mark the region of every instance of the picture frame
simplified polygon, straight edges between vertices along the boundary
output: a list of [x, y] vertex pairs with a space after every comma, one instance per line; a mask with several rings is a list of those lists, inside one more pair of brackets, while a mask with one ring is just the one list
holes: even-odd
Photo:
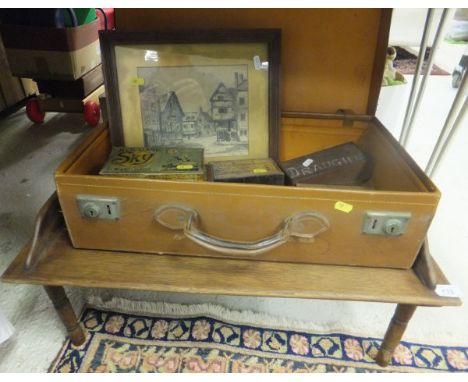
[[135, 147], [164, 145], [169, 146], [204, 147], [205, 161], [264, 158], [278, 159], [280, 112], [280, 54], [281, 30], [277, 29], [238, 30], [186, 30], [139, 32], [99, 31], [103, 68], [109, 112], [109, 125], [112, 145], [117, 146]]

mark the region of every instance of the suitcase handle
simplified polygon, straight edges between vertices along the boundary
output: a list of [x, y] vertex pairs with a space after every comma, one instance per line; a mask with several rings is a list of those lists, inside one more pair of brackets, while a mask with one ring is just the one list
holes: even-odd
[[293, 240], [312, 242], [317, 235], [327, 230], [330, 225], [327, 218], [317, 212], [309, 211], [305, 211], [294, 214], [285, 219], [280, 225], [278, 231], [270, 236], [256, 241], [246, 242], [234, 241], [218, 238], [203, 232], [197, 226], [199, 216], [198, 212], [192, 208], [180, 205], [164, 205], [156, 210], [154, 216], [155, 220], [165, 227], [175, 230], [183, 230], [186, 237], [199, 245], [211, 250], [228, 255], [242, 255], [253, 256], [264, 253], [285, 243], [288, 241]]

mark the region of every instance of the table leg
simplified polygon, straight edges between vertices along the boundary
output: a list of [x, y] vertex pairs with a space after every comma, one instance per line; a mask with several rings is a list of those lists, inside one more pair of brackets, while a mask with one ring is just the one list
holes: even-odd
[[44, 286], [44, 288], [52, 302], [59, 316], [66, 328], [69, 337], [72, 343], [76, 346], [83, 344], [85, 340], [85, 335], [78, 322], [74, 311], [69, 300], [66, 295], [64, 288], [60, 286]]
[[417, 305], [398, 304], [390, 323], [381, 346], [375, 359], [379, 365], [385, 367], [390, 363], [395, 349], [400, 342], [408, 323], [416, 309]]

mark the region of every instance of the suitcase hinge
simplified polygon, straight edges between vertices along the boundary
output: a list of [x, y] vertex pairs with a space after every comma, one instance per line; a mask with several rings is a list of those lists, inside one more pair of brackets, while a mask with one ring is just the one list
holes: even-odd
[[353, 116], [356, 114], [350, 109], [338, 109], [337, 112], [337, 114], [339, 114], [343, 115], [343, 126], [349, 126], [349, 127], [353, 126], [354, 120], [352, 117]]

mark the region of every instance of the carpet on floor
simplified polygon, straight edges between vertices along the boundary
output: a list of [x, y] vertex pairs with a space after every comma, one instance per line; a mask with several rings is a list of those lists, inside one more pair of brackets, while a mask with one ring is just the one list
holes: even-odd
[[49, 369], [50, 372], [64, 373], [81, 372], [407, 372], [468, 371], [468, 347], [438, 346], [403, 341], [397, 348], [390, 365], [384, 369], [375, 363], [374, 359], [382, 339], [357, 336], [344, 333], [321, 333], [287, 327], [286, 321], [251, 312], [234, 312], [218, 306], [206, 305], [189, 306], [172, 304], [135, 302], [114, 298], [110, 303], [86, 306], [80, 317], [81, 324], [86, 330], [86, 342], [77, 348], [67, 340]]
[[[415, 74], [417, 61], [417, 56], [409, 52], [405, 49], [397, 46], [393, 48], [395, 48], [397, 52], [396, 57], [393, 63], [396, 70], [403, 74], [412, 75], [410, 74]], [[451, 74], [436, 65], [433, 65], [431, 72], [431, 75], [449, 75]], [[421, 74], [424, 74], [427, 69], [427, 62], [430, 52], [430, 46], [426, 49], [424, 61], [421, 71]]]

